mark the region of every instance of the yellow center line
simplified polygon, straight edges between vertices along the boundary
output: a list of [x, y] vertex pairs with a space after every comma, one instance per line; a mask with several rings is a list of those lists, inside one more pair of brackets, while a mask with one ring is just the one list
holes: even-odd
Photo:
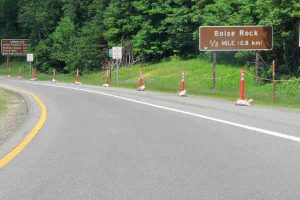
[[4, 156], [5, 157], [0, 158], [0, 169], [7, 165], [10, 161], [11, 161], [24, 150], [24, 149], [37, 135], [41, 129], [44, 125], [47, 118], [47, 109], [45, 105], [41, 100], [39, 97], [34, 94], [29, 92], [24, 92], [26, 93], [33, 97], [39, 106], [41, 110], [40, 118], [39, 119], [37, 123], [34, 127], [20, 143], [12, 150]]

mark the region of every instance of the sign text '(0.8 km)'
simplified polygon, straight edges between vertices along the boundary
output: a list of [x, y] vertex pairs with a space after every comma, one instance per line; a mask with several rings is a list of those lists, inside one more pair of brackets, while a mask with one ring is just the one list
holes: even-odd
[[273, 31], [272, 27], [268, 26], [201, 26], [199, 31], [200, 39], [199, 38], [200, 44], [200, 51], [229, 51], [250, 50], [271, 50], [273, 46]]

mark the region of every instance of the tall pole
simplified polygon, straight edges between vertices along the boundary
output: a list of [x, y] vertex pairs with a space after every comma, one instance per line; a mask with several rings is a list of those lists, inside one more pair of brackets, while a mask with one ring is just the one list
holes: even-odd
[[212, 71], [213, 79], [213, 89], [215, 92], [216, 88], [216, 53], [214, 50], [213, 55], [213, 67]]
[[275, 61], [274, 59], [272, 65], [272, 69], [273, 81], [272, 79], [273, 87], [273, 91], [272, 93], [273, 103], [277, 102], [276, 101], [276, 95], [275, 91], [276, 93], [276, 88], [274, 87], [276, 87], [275, 72]]
[[31, 61], [29, 62], [30, 66], [30, 78], [32, 75], [32, 66]]
[[9, 56], [7, 54], [6, 58], [6, 62], [7, 72], [7, 77], [9, 74]]
[[117, 75], [116, 73], [117, 79], [117, 84], [119, 87], [119, 58], [117, 61]]
[[259, 73], [260, 62], [259, 61], [259, 51], [256, 51], [256, 58], [255, 65], [256, 69], [255, 73], [256, 79], [256, 85], [260, 84], [259, 83], [258, 77]]

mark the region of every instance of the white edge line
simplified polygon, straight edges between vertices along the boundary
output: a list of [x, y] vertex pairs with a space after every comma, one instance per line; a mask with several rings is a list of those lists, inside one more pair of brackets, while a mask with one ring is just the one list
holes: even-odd
[[207, 116], [185, 111], [167, 107], [154, 104], [136, 100], [119, 96], [101, 92], [93, 91], [92, 90], [76, 88], [68, 86], [64, 86], [54, 85], [42, 83], [33, 83], [31, 84], [38, 85], [42, 85], [52, 87], [60, 88], [69, 89], [91, 93], [98, 94], [115, 98], [144, 105], [152, 107], [175, 112], [183, 114], [200, 118], [216, 122], [245, 129], [253, 131], [262, 133], [264, 134], [273, 136], [294, 141], [299, 142], [300, 142], [300, 138], [298, 137], [282, 133], [276, 132], [269, 130], [254, 127], [229, 121], [216, 118]]

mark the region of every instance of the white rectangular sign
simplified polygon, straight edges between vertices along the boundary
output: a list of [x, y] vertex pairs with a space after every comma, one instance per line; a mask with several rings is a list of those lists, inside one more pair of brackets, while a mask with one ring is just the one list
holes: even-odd
[[33, 62], [33, 54], [27, 54], [27, 62]]
[[112, 50], [112, 55], [113, 53], [112, 57], [113, 59], [120, 60], [122, 59], [122, 47], [113, 47]]

